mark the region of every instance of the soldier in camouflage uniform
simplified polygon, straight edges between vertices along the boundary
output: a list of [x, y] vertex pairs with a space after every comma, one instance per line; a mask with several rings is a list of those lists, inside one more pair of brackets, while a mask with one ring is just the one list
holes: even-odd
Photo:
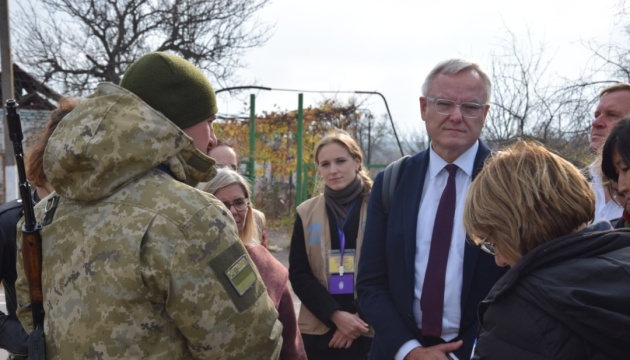
[[[216, 101], [210, 84], [198, 69], [181, 58], [163, 53], [150, 53], [139, 59], [126, 73], [120, 87], [110, 83], [100, 83], [94, 94], [80, 101], [74, 111], [67, 115], [50, 138], [44, 156], [44, 167], [49, 181], [60, 196], [56, 210], [44, 211], [46, 205], [51, 206], [55, 193], [42, 200], [36, 208], [37, 217], [43, 220], [43, 281], [47, 359], [276, 359], [280, 353], [282, 326], [277, 320], [277, 314], [258, 273], [241, 242], [233, 219], [222, 203], [212, 196], [192, 188], [198, 181], [208, 181], [215, 173], [213, 160], [204, 154], [206, 147], [212, 147], [216, 140], [210, 126], [216, 112]], [[29, 303], [21, 260], [18, 266], [18, 302], [22, 305]], [[18, 315], [27, 329], [31, 329], [30, 311], [22, 308]]]

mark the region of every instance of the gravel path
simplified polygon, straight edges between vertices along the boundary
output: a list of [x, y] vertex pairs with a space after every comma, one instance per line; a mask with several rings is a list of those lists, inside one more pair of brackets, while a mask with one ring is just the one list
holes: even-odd
[[[278, 260], [286, 267], [288, 268], [289, 264], [288, 262], [290, 242], [290, 233], [288, 232], [273, 230], [267, 230], [268, 247], [272, 255]], [[301, 303], [295, 294], [293, 294], [293, 299], [296, 315], [298, 314]]]
[[288, 261], [290, 242], [290, 234], [286, 232], [274, 230], [267, 230], [267, 236], [269, 247], [270, 252], [283, 264], [288, 268], [289, 264]]

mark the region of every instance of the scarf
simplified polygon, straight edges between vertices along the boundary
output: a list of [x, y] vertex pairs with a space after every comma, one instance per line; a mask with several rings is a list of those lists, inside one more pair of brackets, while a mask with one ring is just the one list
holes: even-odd
[[339, 225], [343, 224], [347, 216], [348, 211], [351, 204], [363, 191], [363, 182], [359, 176], [356, 176], [354, 180], [347, 186], [343, 189], [337, 191], [331, 189], [327, 186], [325, 186], [324, 193], [325, 201], [327, 208], [329, 208], [335, 216], [336, 223]]

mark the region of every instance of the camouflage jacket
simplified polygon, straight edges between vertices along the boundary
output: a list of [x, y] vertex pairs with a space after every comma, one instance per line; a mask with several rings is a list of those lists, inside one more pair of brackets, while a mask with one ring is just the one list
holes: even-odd
[[[102, 83], [93, 95], [83, 100], [59, 125], [49, 140], [44, 156], [44, 168], [50, 182], [61, 197], [51, 222], [43, 227], [43, 276], [47, 359], [276, 359], [280, 351], [282, 326], [277, 320], [278, 315], [256, 269], [239, 239], [234, 221], [223, 205], [212, 196], [186, 185], [209, 180], [215, 173], [213, 160], [196, 149], [191, 139], [160, 113], [152, 109], [133, 94], [113, 84]], [[23, 306], [29, 302], [22, 261], [18, 261], [18, 303]], [[22, 307], [18, 315], [27, 329], [31, 329], [30, 312]], [[39, 203], [35, 210], [39, 219], [53, 215], [43, 213], [50, 196]], [[161, 164], [167, 165], [171, 175], [157, 168]]]

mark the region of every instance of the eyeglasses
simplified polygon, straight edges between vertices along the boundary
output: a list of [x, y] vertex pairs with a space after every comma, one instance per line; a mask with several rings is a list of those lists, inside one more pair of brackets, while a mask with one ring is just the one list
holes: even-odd
[[223, 203], [226, 207], [229, 210], [233, 205], [235, 209], [235, 210], [239, 212], [243, 212], [243, 211], [247, 210], [249, 203], [248, 199], [244, 198], [239, 198], [231, 202], [225, 201], [223, 201]]
[[438, 98], [426, 97], [427, 101], [433, 103], [435, 109], [438, 114], [446, 115], [450, 115], [454, 112], [456, 107], [459, 107], [463, 117], [470, 118], [475, 118], [479, 116], [486, 105], [487, 104], [482, 104], [473, 102], [469, 102], [457, 103], [451, 100], [447, 99]]
[[220, 164], [216, 163], [215, 166], [217, 169], [226, 168], [236, 171], [237, 170], [237, 166], [234, 164]]
[[480, 246], [481, 250], [493, 256], [495, 256], [496, 255], [494, 247], [495, 246], [491, 243], [484, 240]]

